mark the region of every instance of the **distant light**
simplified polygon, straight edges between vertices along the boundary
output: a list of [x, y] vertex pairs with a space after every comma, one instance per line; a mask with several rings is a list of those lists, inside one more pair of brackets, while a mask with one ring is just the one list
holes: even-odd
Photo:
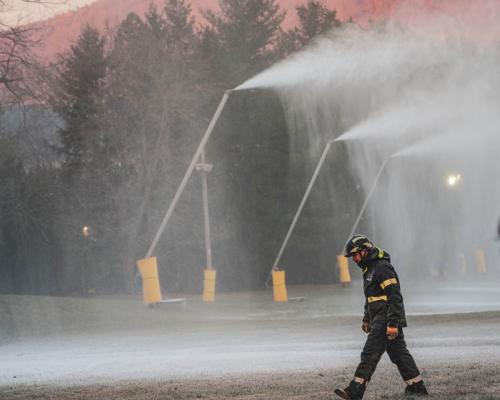
[[460, 181], [461, 177], [461, 175], [459, 174], [449, 174], [447, 178], [447, 182], [448, 186], [453, 187]]
[[82, 230], [82, 234], [84, 237], [88, 237], [90, 233], [90, 229], [89, 226], [83, 226]]

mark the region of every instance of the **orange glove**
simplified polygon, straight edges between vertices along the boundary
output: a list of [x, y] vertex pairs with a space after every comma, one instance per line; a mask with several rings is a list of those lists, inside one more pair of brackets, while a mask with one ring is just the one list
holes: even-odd
[[363, 320], [361, 328], [364, 331], [362, 332], [369, 333], [370, 331], [370, 324], [371, 323], [364, 321]]
[[388, 325], [386, 332], [387, 336], [389, 340], [395, 340], [398, 335], [398, 328], [396, 327], [389, 327]]

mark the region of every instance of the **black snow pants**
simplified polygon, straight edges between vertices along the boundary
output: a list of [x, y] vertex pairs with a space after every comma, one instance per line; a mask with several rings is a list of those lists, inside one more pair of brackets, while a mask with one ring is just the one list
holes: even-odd
[[412, 356], [407, 348], [402, 328], [399, 328], [399, 332], [397, 338], [393, 340], [388, 339], [386, 333], [387, 325], [385, 321], [374, 321], [371, 325], [370, 330], [365, 345], [361, 354], [361, 361], [355, 372], [355, 376], [369, 381], [371, 378], [382, 355], [387, 351], [389, 358], [397, 367], [403, 379], [407, 381], [421, 375]]

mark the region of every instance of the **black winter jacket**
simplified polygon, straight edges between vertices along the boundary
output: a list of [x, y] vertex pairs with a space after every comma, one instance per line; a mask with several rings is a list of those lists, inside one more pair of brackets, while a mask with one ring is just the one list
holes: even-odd
[[386, 322], [389, 327], [406, 327], [407, 325], [402, 294], [398, 276], [390, 262], [390, 255], [375, 247], [361, 262], [359, 266], [363, 269], [363, 273], [365, 301], [365, 311], [363, 321], [372, 323], [376, 321]]

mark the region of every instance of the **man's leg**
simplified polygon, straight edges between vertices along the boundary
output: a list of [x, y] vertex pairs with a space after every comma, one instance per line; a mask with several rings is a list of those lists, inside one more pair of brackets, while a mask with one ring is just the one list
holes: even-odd
[[361, 361], [357, 368], [353, 379], [347, 388], [343, 389], [336, 389], [335, 393], [339, 396], [345, 399], [358, 400], [362, 399], [366, 386], [371, 378], [381, 357], [385, 351], [388, 340], [386, 334], [386, 325], [383, 321], [371, 323], [371, 328], [369, 333], [361, 355]]
[[355, 377], [361, 378], [369, 382], [381, 357], [386, 349], [388, 341], [386, 333], [386, 323], [376, 321], [371, 324], [371, 328], [369, 333], [361, 355], [361, 361], [356, 370]]
[[390, 359], [397, 367], [403, 379], [407, 385], [405, 392], [407, 394], [428, 394], [422, 378], [414, 360], [408, 349], [404, 337], [403, 329], [400, 327], [398, 336], [393, 340], [388, 341], [387, 347], [386, 349]]

